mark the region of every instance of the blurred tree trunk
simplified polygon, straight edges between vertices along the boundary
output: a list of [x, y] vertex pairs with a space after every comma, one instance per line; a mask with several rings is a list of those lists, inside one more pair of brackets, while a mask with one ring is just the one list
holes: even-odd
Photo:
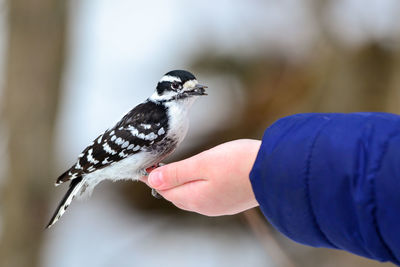
[[7, 4], [8, 12], [8, 39], [5, 70], [5, 85], [3, 99], [4, 103], [2, 111], [2, 126], [8, 137], [7, 149], [8, 159], [7, 173], [2, 184], [0, 196], [2, 227], [0, 242], [0, 266], [38, 266], [41, 240], [47, 218], [47, 206], [52, 176], [52, 136], [59, 95], [60, 80], [63, 61], [66, 5], [64, 1], [40, 0], [35, 1], [9, 0]]
[[318, 84], [313, 90], [314, 94], [311, 100], [314, 111], [321, 112], [348, 112], [371, 111], [386, 111], [387, 101], [390, 94], [390, 85], [395, 68], [395, 60], [393, 52], [377, 43], [372, 42], [351, 53], [341, 50], [333, 50], [331, 55], [327, 56], [317, 64], [315, 65], [314, 69], [323, 69], [326, 74], [322, 84]]
[[399, 106], [400, 100], [400, 51], [398, 50], [397, 50], [395, 55], [393, 55], [394, 61], [393, 73], [390, 81], [389, 90], [387, 101], [387, 107], [386, 111], [388, 112], [400, 114], [400, 104]]

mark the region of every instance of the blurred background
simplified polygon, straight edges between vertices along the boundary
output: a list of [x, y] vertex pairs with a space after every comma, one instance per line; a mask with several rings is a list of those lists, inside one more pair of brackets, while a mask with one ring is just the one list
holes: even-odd
[[198, 100], [191, 112], [191, 127], [184, 143], [168, 161], [181, 159], [223, 142], [239, 138], [261, 138], [266, 127], [282, 116], [303, 112], [335, 112], [380, 111], [400, 113], [400, 2], [396, 0], [303, 0], [193, 1], [76, 0], [64, 1], [38, 0], [34, 1], [0, 0], [0, 266], [62, 267], [79, 266], [96, 267], [119, 266], [374, 266], [394, 266], [375, 262], [340, 251], [307, 247], [294, 243], [275, 231], [256, 209], [231, 217], [210, 218], [178, 210], [165, 201], [152, 198], [148, 188], [139, 182], [101, 183], [89, 200], [74, 203], [59, 223], [49, 230], [43, 228], [67, 187], [54, 188], [53, 184], [58, 175], [71, 165], [84, 147], [95, 137], [114, 123], [126, 112], [149, 96], [162, 75], [171, 69], [187, 69], [195, 73], [200, 82], [209, 86], [209, 96]]

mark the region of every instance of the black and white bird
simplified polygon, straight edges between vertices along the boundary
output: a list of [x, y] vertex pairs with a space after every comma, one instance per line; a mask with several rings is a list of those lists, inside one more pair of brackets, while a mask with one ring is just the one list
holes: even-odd
[[199, 96], [206, 95], [205, 90], [206, 86], [200, 85], [192, 73], [182, 70], [174, 70], [165, 74], [158, 83], [155, 92], [145, 101], [135, 107], [124, 116], [116, 125], [97, 137], [78, 157], [76, 163], [56, 180], [56, 186], [66, 182], [70, 182], [68, 191], [61, 201], [46, 228], [50, 227], [56, 223], [66, 210], [75, 196], [90, 194], [95, 186], [100, 182], [107, 179], [112, 180], [136, 180], [147, 174], [146, 169], [153, 166], [157, 166], [165, 157], [172, 153], [185, 137], [188, 129], [188, 112], [195, 99]]

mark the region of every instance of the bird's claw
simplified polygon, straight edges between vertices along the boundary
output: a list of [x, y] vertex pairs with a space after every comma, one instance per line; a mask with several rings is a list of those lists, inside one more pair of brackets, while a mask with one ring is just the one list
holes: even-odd
[[157, 192], [158, 191], [152, 188], [151, 192], [152, 196], [158, 199], [162, 199], [163, 197]]

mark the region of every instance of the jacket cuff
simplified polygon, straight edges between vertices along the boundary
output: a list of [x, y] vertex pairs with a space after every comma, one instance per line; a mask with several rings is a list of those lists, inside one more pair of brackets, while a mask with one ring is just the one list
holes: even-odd
[[319, 228], [309, 202], [309, 192], [306, 179], [308, 170], [307, 168], [311, 160], [309, 152], [314, 145], [313, 141], [317, 136], [319, 132], [331, 119], [327, 116], [311, 117], [306, 114], [300, 114], [280, 119], [265, 131], [260, 149], [257, 156], [255, 163], [250, 174], [250, 178], [256, 199], [260, 205], [261, 210], [270, 223], [286, 236], [297, 242], [317, 247], [325, 247], [336, 248], [324, 235]]

